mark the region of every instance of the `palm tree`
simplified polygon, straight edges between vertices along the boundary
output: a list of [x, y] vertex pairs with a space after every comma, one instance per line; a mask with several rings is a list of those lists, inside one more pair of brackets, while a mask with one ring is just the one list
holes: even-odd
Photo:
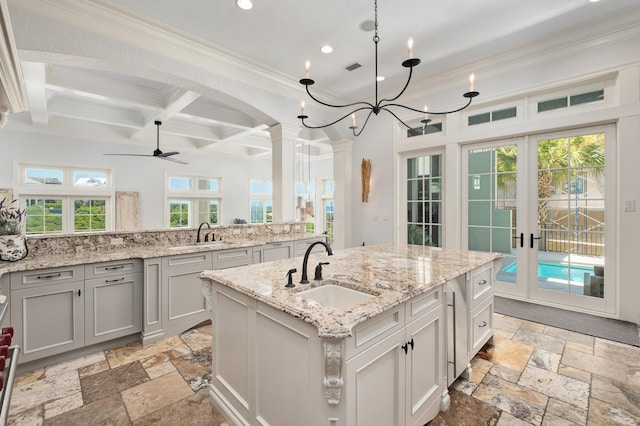
[[[544, 140], [538, 142], [538, 184], [537, 188], [538, 204], [538, 220], [542, 229], [549, 221], [548, 206], [555, 189], [568, 185], [579, 176], [599, 177], [604, 175], [604, 134], [590, 134], [574, 137]], [[501, 146], [495, 150], [497, 175], [496, 182], [498, 188], [503, 189], [515, 182], [517, 165], [517, 150], [515, 145]]]

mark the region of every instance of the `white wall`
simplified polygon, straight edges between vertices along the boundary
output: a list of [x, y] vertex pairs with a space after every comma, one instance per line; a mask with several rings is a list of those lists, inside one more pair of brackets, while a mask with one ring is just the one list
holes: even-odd
[[114, 172], [116, 191], [136, 191], [140, 193], [141, 205], [141, 221], [142, 229], [161, 229], [167, 227], [163, 224], [165, 199], [164, 186], [165, 172], [195, 174], [222, 178], [223, 200], [223, 224], [231, 224], [234, 218], [249, 219], [249, 179], [271, 180], [271, 161], [267, 158], [258, 159], [242, 158], [212, 153], [183, 152], [178, 157], [190, 164], [184, 165], [155, 158], [114, 156], [106, 156], [102, 153], [145, 152], [139, 147], [129, 147], [123, 144], [99, 143], [64, 137], [50, 137], [0, 129], [0, 188], [13, 187], [13, 167], [19, 162], [105, 168], [112, 168]]

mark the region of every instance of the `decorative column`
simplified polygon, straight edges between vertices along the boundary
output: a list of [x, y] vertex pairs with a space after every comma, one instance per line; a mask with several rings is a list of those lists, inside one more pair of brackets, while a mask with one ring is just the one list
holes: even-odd
[[286, 222], [295, 220], [295, 148], [299, 131], [299, 125], [289, 125], [281, 123], [273, 126], [268, 129], [271, 135], [272, 147], [272, 173], [273, 195], [273, 222], [276, 223]]
[[345, 139], [331, 142], [333, 153], [334, 202], [334, 248], [339, 249], [348, 248], [352, 246], [351, 238], [352, 232], [352, 204], [353, 200], [352, 191], [352, 149], [353, 141]]

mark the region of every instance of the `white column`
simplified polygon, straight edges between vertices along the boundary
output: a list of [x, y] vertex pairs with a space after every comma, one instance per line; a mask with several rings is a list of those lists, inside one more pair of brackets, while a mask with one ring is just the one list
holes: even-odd
[[331, 142], [333, 153], [333, 177], [335, 186], [334, 191], [334, 248], [341, 249], [352, 247], [352, 204], [353, 200], [352, 193], [352, 149], [353, 141], [345, 139]]
[[273, 222], [276, 223], [295, 221], [295, 148], [299, 131], [299, 126], [283, 124], [278, 124], [269, 128], [272, 144], [272, 173], [273, 195]]

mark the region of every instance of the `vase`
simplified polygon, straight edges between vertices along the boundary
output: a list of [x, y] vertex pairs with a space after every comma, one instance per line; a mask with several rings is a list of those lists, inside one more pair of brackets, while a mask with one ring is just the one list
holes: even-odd
[[26, 243], [26, 239], [24, 235], [20, 234], [18, 235], [0, 235], [0, 260], [14, 262], [22, 259], [26, 257], [28, 253], [28, 249]]

